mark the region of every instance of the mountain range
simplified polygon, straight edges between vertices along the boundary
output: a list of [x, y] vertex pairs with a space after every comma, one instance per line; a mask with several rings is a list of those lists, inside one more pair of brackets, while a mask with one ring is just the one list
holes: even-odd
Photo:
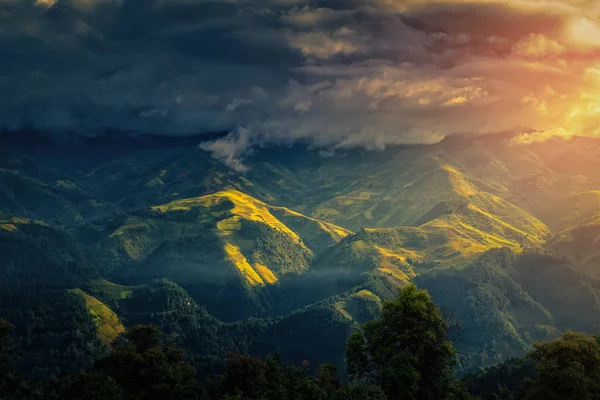
[[125, 328], [138, 323], [154, 323], [189, 351], [197, 364], [206, 369], [228, 350], [263, 355], [277, 351], [288, 361], [316, 365], [328, 361], [343, 366], [345, 338], [363, 323], [379, 315], [383, 301], [393, 298], [399, 289], [411, 283], [428, 290], [456, 326], [461, 372], [472, 371], [525, 353], [535, 341], [555, 338], [569, 330], [600, 333], [600, 156], [600, 139], [577, 137], [539, 142], [528, 140], [528, 135], [451, 136], [436, 144], [393, 146], [381, 151], [337, 150], [331, 155], [302, 145], [259, 148], [244, 160], [247, 172], [235, 172], [198, 148], [198, 143], [215, 137], [177, 138], [146, 137], [60, 140], [24, 133], [0, 136], [0, 316], [14, 324], [21, 369], [36, 374], [53, 374], [90, 364]]

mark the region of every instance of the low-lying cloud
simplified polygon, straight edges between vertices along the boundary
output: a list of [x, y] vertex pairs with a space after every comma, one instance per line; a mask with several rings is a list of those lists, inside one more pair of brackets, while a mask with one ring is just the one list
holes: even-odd
[[185, 134], [231, 130], [231, 137], [202, 146], [234, 169], [245, 170], [240, 160], [252, 146], [302, 141], [328, 149], [360, 147], [377, 150], [391, 144], [435, 142], [450, 134], [563, 129], [570, 134], [596, 135], [600, 112], [600, 7], [596, 1], [576, 0], [217, 0], [0, 0], [0, 122], [9, 130], [25, 126], [51, 130], [67, 130], [94, 136], [113, 129], [158, 134]]

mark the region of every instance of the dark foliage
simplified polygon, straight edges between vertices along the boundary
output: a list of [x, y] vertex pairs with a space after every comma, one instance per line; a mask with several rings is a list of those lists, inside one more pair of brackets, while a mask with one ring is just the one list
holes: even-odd
[[92, 363], [105, 353], [104, 346], [96, 339], [96, 327], [82, 299], [68, 292], [67, 289], [76, 288], [96, 275], [96, 267], [88, 262], [90, 258], [75, 244], [70, 235], [58, 229], [34, 223], [20, 224], [15, 232], [0, 231], [0, 317], [10, 321], [14, 326], [13, 337], [18, 369], [34, 375], [55, 375], [62, 371], [75, 371]]
[[[0, 377], [0, 388], [3, 400], [71, 399], [76, 400], [226, 400], [240, 399], [255, 400], [385, 400], [385, 396], [378, 387], [364, 383], [344, 385], [337, 380], [335, 367], [326, 365], [321, 367], [317, 377], [309, 377], [306, 370], [282, 363], [277, 354], [263, 360], [245, 355], [231, 353], [227, 356], [223, 373], [202, 379], [187, 361], [183, 351], [162, 340], [160, 332], [156, 327], [137, 325], [116, 341], [110, 355], [96, 363], [90, 370], [74, 375], [64, 375], [52, 380], [25, 379], [12, 374], [8, 368], [1, 364], [3, 373]], [[4, 334], [0, 339], [5, 343], [8, 336]]]
[[553, 400], [590, 400], [600, 398], [600, 346], [598, 338], [578, 333], [568, 332], [561, 338], [549, 342], [537, 343], [534, 349], [523, 359], [514, 359], [476, 374], [465, 377], [468, 388], [483, 399], [528, 400], [544, 399]]
[[396, 299], [385, 303], [381, 319], [368, 322], [363, 326], [362, 332], [353, 333], [348, 340], [347, 354], [349, 374], [353, 379], [370, 381], [378, 383], [390, 399], [450, 399], [467, 397], [466, 392], [454, 381], [453, 368], [456, 362], [456, 353], [451, 342], [447, 340], [448, 325], [441, 312], [433, 302], [428, 293], [413, 286], [409, 286], [402, 290]]

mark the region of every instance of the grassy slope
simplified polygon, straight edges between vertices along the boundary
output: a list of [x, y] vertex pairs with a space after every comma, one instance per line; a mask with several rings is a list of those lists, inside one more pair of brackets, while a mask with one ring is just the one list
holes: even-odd
[[562, 200], [560, 204], [554, 212], [555, 227], [560, 231], [568, 230], [578, 225], [584, 221], [595, 216], [598, 213], [600, 213], [600, 190], [586, 190], [574, 194]]
[[315, 217], [357, 230], [363, 227], [391, 227], [414, 224], [443, 198], [450, 197], [454, 192], [447, 172], [439, 168], [439, 162], [431, 157], [425, 156], [418, 158], [408, 165], [398, 161], [390, 162], [381, 166], [373, 175], [354, 181], [348, 182], [347, 188], [330, 199], [310, 208], [309, 212]]
[[[245, 234], [244, 224], [255, 229], [260, 229], [261, 233], [270, 233], [306, 257], [312, 257], [313, 249], [318, 250], [336, 243], [350, 232], [342, 228], [307, 217], [282, 207], [273, 207], [237, 190], [231, 189], [197, 198], [179, 200], [153, 208], [163, 213], [176, 212], [187, 212], [195, 209], [199, 211], [199, 221], [212, 226], [214, 233], [223, 240], [226, 257], [232, 263], [251, 285], [269, 284], [275, 282], [281, 275], [293, 271], [269, 261], [275, 256], [283, 256], [280, 254], [262, 254], [256, 241], [266, 239]], [[300, 271], [306, 268], [299, 265]]]
[[[519, 225], [521, 220], [529, 220], [531, 212], [553, 226], [555, 210], [567, 208], [552, 199], [558, 194], [592, 190], [593, 175], [586, 172], [581, 176], [559, 168], [569, 153], [577, 154], [574, 160], [566, 160], [564, 164], [578, 162], [583, 171], [593, 171], [594, 159], [588, 142], [573, 140], [564, 145], [555, 143], [515, 146], [507, 138], [463, 139], [455, 138], [433, 146], [395, 149], [379, 153], [355, 153], [325, 159], [299, 148], [267, 152], [248, 161], [254, 165], [246, 177], [223, 168], [200, 152], [182, 148], [174, 148], [167, 151], [141, 151], [98, 168], [89, 177], [89, 184], [127, 204], [164, 203], [170, 199], [195, 197], [204, 192], [234, 188], [271, 203], [284, 205], [298, 212], [354, 230], [366, 227], [374, 228], [418, 225], [422, 218], [440, 202], [458, 196], [468, 196], [483, 218], [486, 213], [518, 229], [508, 233], [515, 236], [535, 230], [546, 230], [536, 221], [528, 221], [525, 227]], [[518, 205], [520, 210], [512, 209], [507, 205], [500, 205], [500, 212], [494, 212], [499, 199]], [[507, 228], [496, 222], [497, 229]], [[576, 223], [580, 218], [567, 225]]]
[[[427, 263], [438, 262], [463, 266], [491, 248], [508, 247], [518, 252], [523, 246], [541, 246], [549, 232], [549, 228], [529, 213], [494, 194], [488, 192], [478, 181], [471, 178], [462, 170], [448, 161], [449, 156], [443, 152], [441, 155], [431, 154], [420, 156], [406, 165], [394, 160], [383, 166], [377, 175], [361, 182], [355, 182], [347, 193], [314, 207], [312, 211], [313, 216], [350, 227], [391, 228], [404, 225], [412, 225], [418, 227], [423, 235], [440, 238], [434, 247], [417, 249], [419, 258]], [[393, 254], [395, 249], [389, 249]], [[402, 256], [402, 250], [397, 256]]]
[[522, 215], [532, 216], [555, 229], [563, 229], [590, 215], [578, 215], [561, 222], [563, 215], [576, 212], [571, 196], [596, 190], [600, 187], [600, 177], [596, 172], [600, 166], [600, 147], [595, 139], [574, 139], [566, 142], [556, 141], [526, 145], [515, 145], [509, 136], [490, 137], [480, 138], [450, 138], [441, 143], [426, 147], [392, 148], [380, 153], [350, 153], [320, 160], [304, 150], [302, 162], [290, 149], [285, 157], [291, 160], [275, 160], [263, 155], [249, 174], [249, 179], [263, 187], [281, 204], [300, 212], [356, 231], [363, 227], [378, 228], [418, 225], [422, 218], [440, 202], [468, 194], [483, 194], [487, 196], [478, 200], [489, 205], [501, 199], [519, 208], [520, 212], [513, 216], [517, 221], [509, 221], [515, 209], [499, 214], [477, 205], [480, 209], [521, 230], [528, 231], [518, 224]]
[[463, 172], [443, 163], [436, 171], [419, 179], [424, 182], [435, 176], [435, 187], [445, 188], [446, 192], [442, 198], [421, 186], [418, 190], [422, 199], [421, 208], [416, 211], [416, 201], [410, 212], [421, 216], [414, 227], [379, 228], [367, 228], [336, 246], [329, 257], [323, 257], [320, 261], [321, 267], [332, 267], [336, 265], [353, 265], [365, 269], [377, 269], [405, 282], [415, 275], [432, 267], [461, 268], [466, 266], [490, 249], [506, 247], [519, 254], [525, 247], [537, 247], [543, 244], [550, 231], [548, 227], [530, 214], [495, 195], [480, 190]]
[[555, 230], [562, 230], [577, 223], [600, 209], [598, 201], [588, 194], [600, 188], [600, 176], [596, 173], [600, 167], [600, 142], [593, 138], [576, 138], [566, 141], [558, 139], [526, 145], [517, 145], [512, 138], [499, 136], [487, 138], [455, 138], [446, 140], [438, 146], [443, 157], [459, 167], [479, 182], [486, 191], [502, 198], [530, 213]]
[[[533, 214], [556, 226], [556, 221], [538, 210], [563, 186], [564, 173], [546, 169], [552, 161], [539, 155], [510, 154], [510, 149], [497, 151], [484, 145], [463, 152], [442, 148], [435, 154], [430, 154], [402, 162], [397, 159], [387, 160], [374, 170], [364, 166], [344, 169], [337, 165], [320, 167], [310, 179], [302, 179], [303, 169], [297, 174], [281, 165], [265, 164], [264, 177], [274, 177], [270, 192], [295, 210], [269, 206], [269, 213], [301, 238], [305, 246], [315, 251], [313, 227], [335, 223], [360, 232], [355, 235], [345, 232], [334, 239], [334, 247], [325, 246], [315, 265], [315, 271], [343, 270], [354, 269], [366, 278], [374, 273], [398, 287], [437, 266], [448, 267], [434, 285], [458, 285], [481, 302], [476, 310], [495, 315], [492, 325], [485, 327], [485, 342], [472, 341], [464, 350], [470, 354], [480, 354], [480, 359], [467, 360], [473, 365], [487, 364], [495, 352], [501, 356], [519, 354], [530, 343], [532, 335], [541, 338], [554, 322], [549, 312], [527, 293], [528, 288], [516, 289], [508, 298], [508, 305], [496, 306], [507, 300], [495, 291], [503, 285], [514, 285], [514, 278], [495, 268], [490, 280], [481, 264], [470, 265], [489, 250], [504, 247], [520, 254], [524, 248], [542, 246], [551, 230]], [[324, 308], [310, 308], [286, 320], [290, 321], [304, 313], [327, 319], [336, 314], [351, 323], [364, 321], [363, 313], [377, 305], [375, 298], [355, 294], [338, 299]], [[242, 204], [217, 229], [249, 259], [244, 251], [253, 245], [237, 235], [241, 229], [239, 221], [245, 219], [269, 221], [270, 215], [256, 218], [257, 214], [252, 208], [261, 208], [254, 201], [243, 199], [253, 207]], [[473, 276], [480, 269], [483, 274], [472, 288], [467, 275]], [[543, 172], [542, 178], [531, 178], [537, 168]], [[470, 318], [475, 309], [467, 309], [463, 317]], [[501, 341], [508, 343], [511, 348], [499, 348]], [[590, 187], [589, 182], [576, 187], [585, 189]], [[300, 192], [296, 199], [286, 193]], [[311, 218], [302, 217], [298, 212], [309, 213]], [[348, 286], [355, 285], [357, 281], [349, 278]], [[315, 296], [316, 300], [327, 297], [324, 293]], [[493, 329], [498, 329], [498, 337], [490, 334]], [[283, 229], [272, 225], [273, 229], [285, 233]], [[310, 272], [305, 283], [311, 285]], [[481, 352], [482, 346], [488, 346], [486, 352]], [[339, 281], [339, 275], [332, 275], [334, 280]], [[336, 290], [349, 289], [341, 285]], [[403, 225], [414, 225], [410, 227], [396, 228]]]
[[[274, 207], [236, 190], [228, 190], [196, 198], [178, 200], [154, 208], [167, 216], [171, 213], [187, 213], [200, 210], [195, 220], [209, 227], [222, 242], [224, 257], [230, 265], [235, 266], [238, 274], [250, 287], [278, 282], [283, 272], [276, 269], [286, 262], [279, 257], [282, 249], [276, 249], [269, 255], [257, 256], [257, 237], [262, 238], [264, 231], [245, 230], [243, 224], [254, 223], [286, 237], [289, 244], [306, 251], [317, 252], [318, 258], [314, 268], [319, 272], [342, 266], [359, 273], [367, 273], [365, 280], [373, 271], [385, 277], [397, 287], [403, 286], [419, 273], [440, 265], [461, 269], [490, 249], [504, 247], [520, 252], [524, 246], [538, 246], [544, 242], [548, 229], [544, 224], [524, 211], [495, 195], [483, 191], [461, 171], [435, 158], [427, 157], [421, 161], [433, 168], [431, 172], [420, 176], [405, 188], [419, 195], [413, 202], [410, 214], [419, 216], [421, 224], [417, 227], [365, 229], [354, 236], [347, 230], [313, 217], [308, 217], [284, 207]], [[441, 206], [439, 188], [445, 189], [447, 198], [457, 199], [458, 207]], [[146, 229], [135, 221], [130, 221], [130, 229]], [[363, 191], [357, 195], [362, 202], [371, 198]], [[310, 259], [301, 263], [304, 270], [311, 264]], [[113, 236], [122, 236], [123, 228], [114, 231]], [[352, 277], [347, 285], [357, 283]], [[323, 292], [320, 297], [335, 294]]]
[[123, 332], [125, 328], [115, 313], [103, 303], [94, 297], [89, 295], [80, 289], [72, 289], [71, 292], [80, 296], [84, 299], [91, 315], [97, 327], [99, 339], [106, 344], [110, 344], [117, 336]]
[[[542, 245], [551, 225], [554, 229], [571, 226], [598, 210], [598, 145], [575, 141], [515, 147], [485, 139], [453, 142], [407, 151], [390, 151], [321, 159], [300, 154], [297, 160], [273, 160], [274, 153], [257, 163], [245, 177], [223, 167], [194, 150], [143, 151], [100, 167], [89, 175], [85, 187], [126, 207], [161, 203], [168, 210], [148, 214], [135, 212], [105, 232], [104, 253], [107, 261], [147, 270], [158, 277], [171, 276], [183, 283], [210, 278], [225, 280], [219, 271], [226, 270], [252, 288], [274, 287], [287, 277], [296, 279], [292, 265], [308, 268], [311, 264], [310, 252], [316, 257], [314, 278], [331, 269], [359, 271], [360, 277], [316, 297], [318, 301], [360, 284], [374, 275], [397, 287], [432, 271], [439, 274], [436, 285], [450, 285], [460, 273], [458, 286], [470, 288], [480, 303], [464, 315], [469, 319], [477, 309], [484, 314], [499, 314], [504, 322], [499, 329], [521, 345], [536, 330], [522, 323], [539, 311], [518, 308], [497, 293], [499, 282], [510, 282], [504, 273], [493, 274], [489, 282], [475, 273], [480, 269], [484, 275], [488, 270], [473, 262], [488, 250], [504, 246], [519, 254], [525, 247]], [[359, 320], [369, 301], [344, 294], [312, 316], [335, 315], [345, 322]], [[62, 179], [43, 182], [43, 196], [50, 192], [49, 205], [59, 198], [76, 199], [80, 188]], [[568, 248], [577, 258], [584, 253], [573, 245], [576, 228], [564, 231]], [[298, 297], [318, 286], [313, 279], [302, 280]], [[116, 298], [128, 290], [100, 283], [99, 289], [108, 291]], [[210, 294], [223, 293], [226, 299], [236, 291], [222, 285]], [[473, 276], [482, 281], [485, 289], [469, 287]], [[585, 236], [590, 240], [583, 250], [594, 251], [595, 236]], [[7, 229], [20, 228], [12, 218], [3, 222]], [[332, 223], [357, 231], [356, 236]], [[271, 207], [258, 199], [287, 207]], [[569, 292], [552, 285], [552, 292]], [[548, 290], [542, 285], [536, 297]], [[473, 347], [468, 350], [475, 354], [482, 349]], [[554, 303], [567, 304], [570, 297]], [[31, 201], [26, 208], [40, 207]], [[533, 290], [531, 281], [525, 293]], [[494, 296], [480, 292], [493, 291]], [[331, 278], [339, 282], [339, 274]]]
[[[176, 200], [165, 205], [156, 206], [152, 209], [159, 210], [164, 213], [171, 211], [189, 211], [193, 208], [201, 207], [210, 210], [212, 217], [219, 217], [229, 212], [234, 216], [220, 220], [217, 226], [220, 235], [225, 236], [229, 236], [239, 229], [239, 220], [242, 219], [263, 223], [290, 236], [296, 241], [300, 240], [299, 236], [282, 223], [271, 214], [266, 204], [243, 193], [237, 190], [232, 189], [196, 198]], [[222, 210], [212, 210], [225, 202], [231, 202]]]
[[[207, 264], [232, 267], [245, 283], [251, 287], [272, 284], [288, 273], [306, 270], [311, 263], [311, 257], [318, 256], [317, 266], [329, 267], [346, 259], [353, 263], [370, 262], [372, 267], [366, 270], [375, 270], [402, 286], [424, 267], [428, 268], [442, 264], [451, 267], [464, 267], [491, 248], [508, 247], [518, 253], [524, 246], [536, 246], [542, 243], [549, 229], [528, 213], [492, 193], [462, 170], [463, 160], [454, 160], [446, 148], [436, 152], [419, 150], [400, 153], [403, 157], [384, 155], [364, 163], [353, 163], [351, 159], [292, 161], [288, 163], [263, 162], [260, 170], [251, 171], [248, 178], [237, 177], [241, 183], [234, 185], [215, 165], [207, 175], [217, 186], [242, 188], [253, 194], [260, 188], [268, 187], [273, 196], [262, 192], [261, 198], [280, 197], [289, 205], [294, 200], [285, 197], [297, 190], [300, 194], [296, 197], [305, 203], [290, 208], [269, 206], [237, 189], [228, 189], [204, 196], [175, 200], [156, 207], [164, 217], [133, 216], [111, 232], [112, 254], [140, 264], [161, 249], [169, 253], [169, 257], [154, 257], [169, 265], [178, 267], [166, 275], [181, 282], [187, 274], [198, 272], [198, 265]], [[351, 231], [337, 227], [334, 222], [350, 227], [375, 227], [369, 236], [389, 234], [383, 227], [415, 225], [411, 234], [423, 237], [425, 241], [413, 246], [371, 243], [369, 237], [352, 239], [352, 247], [338, 251], [335, 257], [324, 255]], [[157, 159], [154, 175], [150, 177], [153, 165], [136, 165], [136, 171], [148, 178], [145, 190], [162, 182], [163, 198], [168, 185], [180, 185], [174, 177], [186, 162], [173, 155], [170, 166]], [[164, 249], [164, 237], [181, 242], [186, 238], [201, 240], [212, 235], [219, 243], [207, 259], [189, 258], [181, 248]], [[449, 199], [455, 199], [466, 204], [464, 208], [449, 211], [439, 204]], [[98, 169], [94, 174], [114, 178], [115, 168], [128, 160], [122, 160], [109, 168]], [[171, 214], [190, 214], [199, 213], [189, 221], [171, 220]], [[265, 237], [278, 245], [260, 249], [258, 239]], [[298, 210], [306, 210], [312, 217], [303, 216]], [[301, 163], [298, 169], [289, 168], [295, 163]], [[183, 194], [175, 192], [175, 198]]]
[[[230, 261], [252, 286], [273, 283], [283, 274], [290, 272], [287, 268], [269, 262], [270, 254], [259, 254], [257, 240], [267, 239], [244, 234], [244, 224], [277, 237], [306, 257], [312, 257], [312, 250], [308, 248], [303, 239], [310, 243], [316, 243], [318, 238], [327, 245], [334, 243], [348, 233], [346, 230], [305, 217], [284, 208], [270, 206], [237, 190], [232, 189], [196, 198], [179, 200], [154, 208], [162, 213], [177, 212], [187, 212], [195, 209], [199, 211], [199, 220], [213, 226], [214, 233], [223, 240], [226, 258]], [[297, 233], [272, 214], [273, 210], [285, 220], [298, 226], [302, 225], [306, 228]], [[300, 270], [306, 268], [306, 260], [298, 266]]]
[[116, 263], [112, 271], [123, 279], [137, 282], [146, 282], [155, 278], [167, 277], [184, 286], [199, 301], [210, 306], [208, 310], [225, 319], [224, 313], [215, 310], [218, 302], [229, 304], [228, 309], [238, 307], [239, 317], [253, 315], [252, 307], [246, 311], [239, 307], [239, 302], [264, 304], [268, 302], [257, 293], [274, 284], [284, 276], [301, 274], [308, 269], [314, 257], [350, 233], [345, 229], [307, 217], [282, 207], [273, 207], [235, 189], [223, 191], [194, 198], [178, 200], [135, 213], [122, 219], [107, 223], [100, 227], [102, 239], [98, 246], [105, 264]]

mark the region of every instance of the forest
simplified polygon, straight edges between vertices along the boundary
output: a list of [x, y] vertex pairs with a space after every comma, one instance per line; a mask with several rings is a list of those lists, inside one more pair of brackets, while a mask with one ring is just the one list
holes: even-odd
[[346, 360], [349, 375], [342, 381], [334, 365], [324, 364], [311, 372], [305, 364], [293, 365], [283, 362], [276, 352], [263, 359], [240, 353], [227, 353], [213, 373], [199, 373], [183, 350], [166, 338], [156, 326], [136, 325], [117, 337], [106, 354], [87, 369], [61, 374], [54, 378], [24, 377], [14, 369], [15, 356], [10, 336], [13, 325], [0, 319], [0, 395], [3, 400], [81, 399], [92, 400], [255, 400], [426, 400], [430, 399], [451, 400], [500, 399], [507, 400], [560, 399], [597, 399], [600, 395], [600, 338], [570, 332], [553, 341], [536, 343], [534, 349], [523, 358], [515, 359], [458, 379], [455, 373], [457, 354], [451, 340], [458, 336], [450, 320], [434, 303], [427, 291], [411, 285], [400, 291], [395, 299], [385, 302], [381, 318], [367, 322], [347, 339]]

